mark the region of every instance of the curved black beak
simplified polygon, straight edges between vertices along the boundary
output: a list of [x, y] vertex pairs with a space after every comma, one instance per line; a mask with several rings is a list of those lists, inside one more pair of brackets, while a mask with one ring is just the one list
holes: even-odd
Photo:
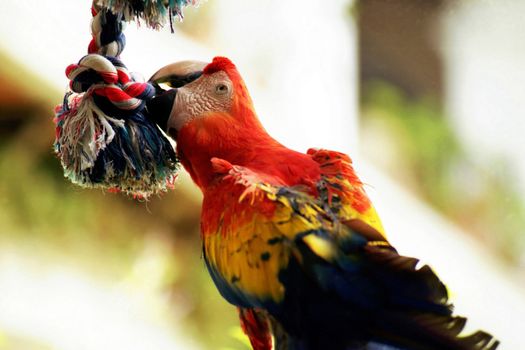
[[177, 89], [176, 88], [165, 91], [163, 89], [161, 93], [157, 92], [157, 95], [153, 98], [146, 102], [146, 104], [149, 114], [149, 118], [160, 127], [163, 131], [167, 132], [167, 126], [170, 115], [172, 110], [174, 106]]
[[[157, 71], [149, 80], [156, 90], [156, 96], [146, 103], [148, 111], [149, 118], [159, 126], [162, 130], [166, 132], [168, 128], [168, 122], [176, 100], [177, 89], [197, 79], [202, 75], [202, 71], [207, 63], [196, 61], [181, 61], [164, 67]], [[163, 89], [161, 85], [168, 86], [167, 90]]]

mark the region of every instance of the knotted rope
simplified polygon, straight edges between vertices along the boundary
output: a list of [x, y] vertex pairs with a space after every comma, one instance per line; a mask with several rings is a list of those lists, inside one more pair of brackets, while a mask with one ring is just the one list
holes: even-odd
[[177, 158], [170, 143], [155, 124], [148, 119], [146, 101], [154, 97], [155, 91], [152, 85], [139, 80], [129, 72], [119, 57], [125, 46], [124, 28], [127, 20], [143, 18], [148, 26], [157, 28], [174, 15], [182, 17], [181, 9], [189, 2], [183, 0], [173, 1], [141, 1], [94, 0], [92, 8], [92, 39], [88, 47], [88, 54], [77, 63], [67, 67], [66, 74], [70, 82], [62, 104], [56, 107], [54, 120], [56, 125], [55, 151], [61, 161], [65, 176], [78, 185], [90, 188], [102, 188], [120, 191], [142, 198], [167, 190], [174, 182], [178, 168]]

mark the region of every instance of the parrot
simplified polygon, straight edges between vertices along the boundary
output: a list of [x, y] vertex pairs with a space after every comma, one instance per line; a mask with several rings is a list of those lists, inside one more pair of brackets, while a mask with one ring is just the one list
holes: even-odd
[[149, 80], [156, 90], [156, 97], [146, 104], [151, 117], [176, 143], [176, 152], [183, 166], [203, 194], [201, 220], [202, 257], [210, 276], [223, 298], [237, 308], [241, 325], [254, 350], [318, 350], [382, 349], [429, 350], [446, 349], [469, 350], [495, 350], [500, 343], [484, 330], [462, 336], [467, 318], [454, 315], [446, 287], [428, 265], [420, 266], [418, 259], [400, 255], [387, 238], [379, 216], [368, 197], [348, 155], [325, 149], [310, 149], [305, 153], [289, 149], [269, 135], [258, 118], [248, 90], [235, 64], [227, 57], [215, 57], [212, 62], [184, 61], [171, 64], [157, 71]]

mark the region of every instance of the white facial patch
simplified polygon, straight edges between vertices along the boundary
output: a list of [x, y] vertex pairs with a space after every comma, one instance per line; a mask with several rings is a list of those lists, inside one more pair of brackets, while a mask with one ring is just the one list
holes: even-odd
[[192, 120], [203, 117], [210, 112], [226, 113], [230, 111], [232, 103], [233, 85], [231, 81], [225, 72], [220, 71], [209, 75], [205, 75], [179, 89], [176, 96], [175, 101], [168, 123], [168, 128], [174, 128], [178, 131], [184, 125]]

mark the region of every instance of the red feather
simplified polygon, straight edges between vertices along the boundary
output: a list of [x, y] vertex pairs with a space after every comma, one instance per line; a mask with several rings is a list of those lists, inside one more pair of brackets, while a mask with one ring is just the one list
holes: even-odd
[[269, 324], [266, 318], [253, 309], [239, 308], [239, 315], [242, 329], [249, 338], [251, 344], [254, 350], [272, 350], [272, 341]]
[[203, 70], [203, 74], [212, 74], [219, 71], [223, 71], [236, 70], [236, 67], [228, 58], [219, 56], [214, 58], [212, 62], [207, 65]]

